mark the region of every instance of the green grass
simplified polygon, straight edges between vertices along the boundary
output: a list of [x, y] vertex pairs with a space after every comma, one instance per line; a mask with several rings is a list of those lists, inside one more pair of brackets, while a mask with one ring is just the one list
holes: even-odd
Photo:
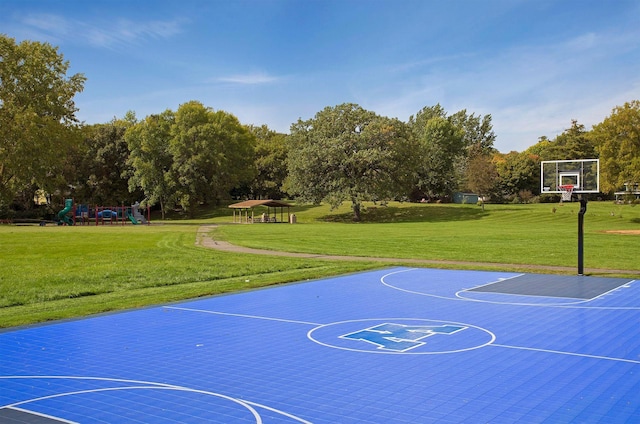
[[0, 226], [0, 304], [0, 327], [4, 327], [89, 314], [264, 286], [272, 284], [302, 280], [372, 268], [373, 264], [351, 263], [277, 257], [258, 257], [220, 252], [195, 246], [197, 225], [172, 225], [128, 226], [24, 227]]
[[[323, 254], [485, 262], [513, 264], [572, 266], [576, 265], [578, 204], [487, 205], [485, 211], [474, 205], [393, 204], [388, 207], [369, 208], [364, 215], [364, 223], [352, 224], [350, 212], [343, 210], [331, 215], [326, 207], [308, 208], [301, 213], [302, 225], [251, 225], [221, 226], [216, 232], [215, 237], [248, 247]], [[639, 248], [640, 236], [612, 234], [605, 231], [640, 229], [640, 207], [614, 205], [609, 202], [590, 202], [585, 217], [585, 267], [590, 268], [640, 270]]]
[[[195, 246], [197, 228], [204, 223], [218, 223], [213, 236], [239, 245], [267, 249], [335, 255], [365, 256], [412, 259], [475, 261], [478, 265], [460, 267], [484, 269], [525, 269], [531, 265], [576, 266], [577, 204], [487, 205], [485, 211], [474, 205], [453, 205], [392, 203], [386, 207], [368, 204], [363, 214], [364, 223], [352, 223], [348, 204], [333, 212], [326, 206], [301, 205], [292, 209], [299, 219], [296, 225], [280, 224], [229, 225], [232, 213], [227, 209], [207, 210], [196, 220], [173, 219], [152, 226], [78, 226], [74, 227], [0, 226], [0, 327], [5, 327], [156, 304], [197, 297], [358, 271], [388, 265], [374, 262], [350, 262], [227, 253]], [[640, 235], [609, 234], [608, 230], [640, 230], [640, 207], [614, 205], [609, 202], [590, 202], [585, 220], [585, 268], [619, 269], [634, 272], [640, 271], [639, 250]]]

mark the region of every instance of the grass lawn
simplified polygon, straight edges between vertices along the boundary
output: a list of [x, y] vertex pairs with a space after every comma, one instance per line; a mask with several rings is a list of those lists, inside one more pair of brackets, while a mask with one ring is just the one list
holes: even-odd
[[313, 278], [374, 268], [378, 264], [303, 259], [232, 254], [194, 246], [198, 225], [178, 223], [146, 226], [78, 226], [74, 227], [0, 226], [0, 313], [0, 327], [5, 327], [147, 305]]
[[[304, 208], [297, 214], [299, 225], [271, 225], [267, 224], [220, 226], [213, 235], [217, 238], [248, 247], [310, 253], [398, 258], [471, 261], [499, 263], [565, 266], [577, 266], [577, 237], [578, 203], [513, 205], [486, 205], [485, 211], [474, 205], [428, 204], [407, 204], [393, 203], [386, 207], [371, 206], [365, 211], [363, 223], [353, 224], [347, 207], [332, 213], [324, 206]], [[640, 270], [640, 235], [624, 235], [607, 232], [618, 230], [640, 230], [640, 207], [615, 205], [611, 202], [590, 202], [584, 220], [584, 255], [586, 268]]]
[[[224, 208], [206, 212], [195, 220], [170, 220], [149, 226], [78, 226], [74, 227], [0, 226], [0, 328], [148, 305], [369, 269], [387, 265], [371, 262], [349, 262], [226, 253], [195, 246], [196, 232], [200, 224], [229, 224], [232, 212]], [[450, 205], [393, 203], [386, 207], [368, 204], [363, 216], [365, 223], [352, 223], [348, 205], [334, 211], [325, 206], [297, 206], [293, 208], [299, 224], [218, 225], [213, 237], [244, 246], [296, 252], [399, 258], [459, 260], [495, 263], [576, 266], [577, 204], [487, 205], [485, 211], [474, 205]], [[585, 217], [585, 267], [637, 271], [640, 235], [620, 235], [606, 232], [613, 230], [640, 230], [640, 207], [614, 205], [610, 202], [590, 202]]]

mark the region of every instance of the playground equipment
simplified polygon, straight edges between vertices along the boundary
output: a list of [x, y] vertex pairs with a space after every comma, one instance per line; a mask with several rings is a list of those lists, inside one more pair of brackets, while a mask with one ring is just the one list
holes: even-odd
[[136, 204], [131, 205], [131, 210], [132, 214], [128, 217], [134, 225], [139, 223], [146, 224], [149, 222], [139, 210], [140, 204], [139, 202], [134, 203]]
[[72, 210], [73, 206], [73, 199], [66, 199], [65, 202], [65, 208], [58, 212], [58, 217], [60, 220], [60, 224], [63, 225], [63, 224], [70, 225], [74, 225], [74, 221], [67, 214]]
[[149, 223], [149, 208], [147, 208], [147, 218], [140, 211], [140, 204], [137, 202], [129, 207], [121, 206], [108, 206], [110, 207], [99, 206], [91, 207], [85, 204], [73, 205], [73, 199], [65, 199], [65, 208], [58, 213], [61, 224], [72, 225], [80, 224], [81, 225], [92, 225], [119, 224], [124, 225], [129, 222], [135, 225]]

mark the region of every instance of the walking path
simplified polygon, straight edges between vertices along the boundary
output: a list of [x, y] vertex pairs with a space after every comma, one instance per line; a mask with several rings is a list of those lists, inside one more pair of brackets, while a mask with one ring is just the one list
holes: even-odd
[[[210, 234], [212, 229], [218, 226], [216, 224], [199, 226], [196, 237], [196, 245], [207, 248], [236, 253], [277, 256], [330, 260], [359, 261], [391, 263], [400, 264], [445, 265], [455, 265], [477, 267], [486, 267], [510, 269], [527, 269], [543, 271], [564, 272], [575, 272], [578, 267], [544, 265], [514, 264], [475, 262], [465, 261], [391, 258], [373, 257], [347, 256], [277, 251], [264, 249], [256, 249], [234, 245], [225, 241], [214, 240]], [[628, 270], [606, 269], [585, 268], [585, 274], [609, 274], [640, 275], [640, 271], [636, 270]]]

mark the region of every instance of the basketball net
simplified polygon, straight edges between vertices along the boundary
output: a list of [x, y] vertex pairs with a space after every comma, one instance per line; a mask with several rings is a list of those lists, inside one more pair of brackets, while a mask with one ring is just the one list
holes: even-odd
[[561, 194], [562, 198], [560, 199], [563, 201], [571, 201], [573, 191], [574, 187], [573, 185], [561, 185], [557, 188], [562, 192]]

